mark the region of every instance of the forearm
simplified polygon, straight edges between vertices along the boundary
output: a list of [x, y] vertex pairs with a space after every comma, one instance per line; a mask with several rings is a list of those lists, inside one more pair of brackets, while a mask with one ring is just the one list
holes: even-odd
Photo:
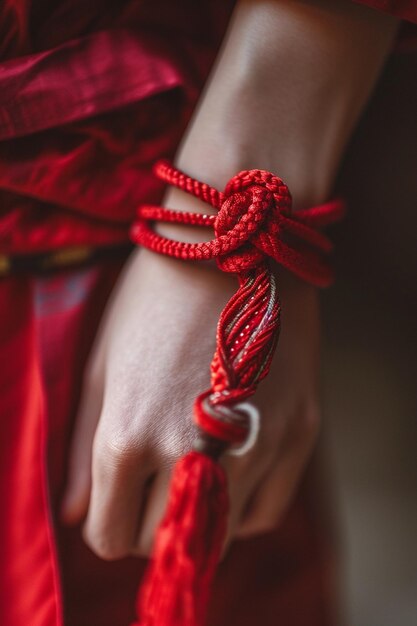
[[[222, 189], [229, 178], [240, 169], [256, 167], [271, 170], [283, 178], [292, 192], [295, 206], [305, 206], [324, 200], [329, 193], [345, 146], [374, 85], [391, 45], [397, 26], [396, 20], [346, 0], [240, 0], [235, 9], [228, 32], [209, 81], [175, 159], [175, 164], [190, 174]], [[208, 210], [205, 206], [179, 190], [169, 190], [167, 201], [172, 207]]]

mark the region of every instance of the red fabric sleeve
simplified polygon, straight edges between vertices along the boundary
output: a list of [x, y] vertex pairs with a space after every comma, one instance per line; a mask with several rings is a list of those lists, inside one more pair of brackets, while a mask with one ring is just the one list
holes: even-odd
[[355, 2], [366, 5], [374, 9], [382, 11], [397, 17], [404, 21], [400, 28], [397, 41], [396, 50], [401, 51], [413, 50], [417, 49], [417, 0], [354, 0]]
[[417, 0], [355, 0], [356, 2], [367, 5], [373, 8], [389, 13], [402, 19], [417, 23]]

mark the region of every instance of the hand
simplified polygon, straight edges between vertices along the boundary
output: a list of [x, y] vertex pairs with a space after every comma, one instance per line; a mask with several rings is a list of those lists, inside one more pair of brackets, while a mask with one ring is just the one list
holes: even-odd
[[[63, 519], [68, 523], [84, 522], [84, 539], [95, 553], [104, 559], [116, 559], [130, 554], [149, 555], [156, 526], [165, 510], [170, 473], [173, 463], [190, 448], [195, 433], [191, 415], [194, 397], [209, 386], [209, 366], [215, 347], [215, 330], [219, 313], [236, 287], [236, 280], [209, 264], [199, 265], [162, 257], [142, 249], [135, 252], [120, 279], [106, 313], [86, 370], [84, 389], [72, 445], [68, 484], [62, 508]], [[278, 269], [277, 274], [283, 308], [281, 337], [269, 377], [262, 382], [253, 400], [261, 410], [262, 430], [255, 447], [243, 457], [225, 456], [222, 462], [228, 474], [231, 508], [228, 538], [262, 532], [275, 527], [286, 508], [314, 443], [319, 423], [317, 384], [319, 333], [317, 294], [315, 290]]]
[[[85, 374], [85, 387], [73, 441], [68, 484], [62, 512], [65, 520], [75, 523], [86, 517], [84, 528], [85, 540], [98, 555], [111, 559], [130, 554], [148, 554], [156, 524], [164, 512], [170, 469], [177, 458], [189, 449], [194, 436], [191, 414], [194, 397], [209, 385], [209, 365], [215, 346], [215, 328], [220, 311], [235, 288], [234, 280], [210, 266], [186, 264], [140, 250], [134, 254], [119, 283], [106, 314]], [[185, 137], [176, 164], [190, 174], [220, 188], [239, 169], [258, 167], [278, 173], [290, 187], [295, 207], [308, 207], [327, 198], [343, 149], [378, 76], [398, 26], [398, 21], [350, 2], [329, 0], [289, 3], [242, 0], [237, 3], [229, 32], [212, 75]], [[315, 440], [320, 414], [317, 392], [319, 330], [317, 292], [278, 269], [277, 274], [283, 308], [281, 337], [271, 371], [253, 399], [262, 412], [262, 427], [257, 444], [244, 458], [225, 457], [223, 461], [230, 481], [231, 511], [228, 539], [270, 529], [277, 524], [290, 499]], [[180, 199], [184, 210], [196, 200]]]

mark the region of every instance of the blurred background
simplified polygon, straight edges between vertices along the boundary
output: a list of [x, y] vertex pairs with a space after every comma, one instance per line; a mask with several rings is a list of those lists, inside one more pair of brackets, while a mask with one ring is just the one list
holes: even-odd
[[334, 287], [323, 294], [325, 428], [324, 435], [332, 471], [332, 488], [336, 502], [343, 562], [343, 591], [347, 625], [352, 626], [416, 626], [417, 620], [417, 342], [417, 54], [391, 56], [350, 146], [339, 177], [338, 188], [349, 202], [349, 217], [332, 232], [337, 248], [338, 281]]

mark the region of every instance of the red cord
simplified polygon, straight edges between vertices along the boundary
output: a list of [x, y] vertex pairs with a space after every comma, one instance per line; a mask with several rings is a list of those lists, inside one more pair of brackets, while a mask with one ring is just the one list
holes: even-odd
[[[133, 241], [159, 253], [186, 260], [207, 260], [215, 258], [221, 270], [237, 274], [240, 286], [220, 316], [217, 331], [217, 348], [211, 366], [211, 388], [197, 399], [195, 405], [195, 418], [201, 429], [213, 437], [231, 443], [241, 442], [246, 437], [247, 427], [238, 414], [232, 421], [229, 413], [221, 412], [221, 406], [235, 404], [253, 394], [259, 381], [267, 375], [278, 337], [280, 307], [275, 280], [266, 260], [270, 257], [303, 280], [320, 287], [328, 286], [333, 281], [333, 271], [324, 258], [332, 249], [331, 241], [316, 229], [341, 219], [344, 213], [344, 204], [339, 199], [293, 213], [291, 209], [291, 196], [287, 186], [280, 178], [265, 170], [243, 170], [231, 178], [222, 192], [187, 175], [163, 159], [155, 164], [154, 171], [159, 178], [205, 201], [218, 210], [217, 215], [204, 215], [178, 211], [151, 205], [140, 206], [130, 234]], [[194, 243], [179, 242], [159, 235], [151, 229], [150, 221], [161, 221], [210, 227], [214, 228], [215, 237], [208, 242]]]
[[[293, 214], [291, 210], [291, 199], [287, 186], [276, 176], [264, 170], [241, 171], [229, 181], [223, 193], [186, 175], [163, 160], [156, 163], [155, 172], [159, 177], [207, 202], [219, 211], [216, 216], [185, 213], [148, 205], [138, 208], [138, 218], [131, 231], [133, 241], [158, 252], [186, 260], [215, 259], [221, 270], [238, 274], [239, 287], [222, 312], [218, 323], [216, 351], [211, 364], [211, 387], [196, 399], [194, 411], [196, 421], [205, 436], [197, 441], [195, 449], [177, 462], [172, 475], [168, 507], [156, 534], [151, 562], [137, 598], [138, 622], [133, 626], [204, 626], [210, 589], [225, 538], [228, 508], [227, 480], [222, 466], [216, 462], [217, 455], [228, 445], [245, 441], [249, 423], [235, 405], [253, 394], [258, 384], [268, 373], [279, 333], [280, 308], [275, 278], [268, 265], [268, 256], [303, 279], [319, 286], [327, 286], [332, 280], [331, 269], [322, 257], [332, 249], [330, 241], [316, 229], [340, 218], [344, 207], [339, 200]], [[177, 242], [158, 235], [150, 227], [151, 219], [186, 224], [214, 227], [215, 238], [208, 242], [194, 244]]]

